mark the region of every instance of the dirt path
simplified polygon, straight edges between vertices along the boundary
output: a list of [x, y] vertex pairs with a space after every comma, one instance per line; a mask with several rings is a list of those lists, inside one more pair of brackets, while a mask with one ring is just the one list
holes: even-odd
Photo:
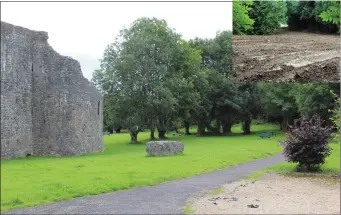
[[340, 36], [312, 34], [313, 33], [285, 32], [278, 35], [262, 36], [233, 36], [233, 69], [237, 76], [235, 81], [242, 82], [256, 82], [261, 81], [284, 82], [340, 82]]
[[183, 214], [183, 209], [186, 205], [186, 201], [189, 197], [197, 195], [204, 191], [211, 190], [230, 182], [243, 178], [253, 172], [284, 161], [284, 157], [280, 154], [275, 156], [270, 157], [239, 165], [225, 169], [203, 174], [189, 178], [171, 181], [152, 186], [141, 187], [128, 190], [80, 198], [75, 199], [68, 201], [63, 201], [51, 204], [28, 208], [15, 209], [1, 214]]
[[340, 177], [333, 178], [309, 177], [287, 177], [274, 174], [266, 174], [259, 180], [251, 182], [236, 182], [223, 186], [220, 194], [202, 196], [192, 202], [191, 206], [197, 214], [340, 214]]

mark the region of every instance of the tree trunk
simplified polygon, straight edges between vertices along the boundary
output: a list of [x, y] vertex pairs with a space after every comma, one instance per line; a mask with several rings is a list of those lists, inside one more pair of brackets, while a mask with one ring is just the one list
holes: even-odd
[[111, 133], [113, 133], [114, 129], [113, 126], [108, 126], [108, 131]]
[[178, 128], [176, 127], [174, 127], [174, 131], [177, 133], [179, 133]]
[[130, 131], [131, 140], [131, 144], [135, 144], [139, 143], [137, 142], [137, 138], [138, 132], [134, 131], [135, 132]]
[[219, 120], [217, 120], [217, 129], [219, 134], [221, 134], [221, 121]]
[[155, 140], [156, 139], [155, 136], [155, 130], [156, 129], [152, 128], [150, 130], [150, 138], [151, 140]]
[[228, 135], [232, 133], [231, 128], [232, 128], [232, 124], [228, 123], [223, 123], [223, 133], [224, 135]]
[[190, 123], [188, 121], [184, 121], [185, 127], [185, 134], [187, 135], [191, 135], [190, 130]]
[[161, 139], [166, 139], [165, 133], [167, 132], [163, 130], [158, 130], [158, 138]]
[[287, 132], [288, 130], [288, 122], [289, 120], [287, 116], [285, 116], [282, 121], [282, 125], [281, 126], [284, 132]]
[[249, 119], [245, 119], [247, 120], [244, 120], [244, 125], [243, 129], [244, 131], [244, 135], [252, 134], [251, 133], [250, 127], [251, 125], [251, 121], [253, 120]]
[[116, 134], [117, 133], [120, 133], [121, 132], [121, 128], [117, 129], [115, 129]]
[[203, 121], [202, 120], [198, 120], [197, 122], [198, 130], [198, 134], [196, 135], [200, 136], [204, 135], [205, 131], [205, 127]]

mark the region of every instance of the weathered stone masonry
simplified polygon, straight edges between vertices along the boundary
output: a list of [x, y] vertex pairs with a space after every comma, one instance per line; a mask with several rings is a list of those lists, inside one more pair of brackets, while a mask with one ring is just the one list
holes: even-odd
[[79, 63], [74, 59], [59, 55], [47, 42], [48, 36], [46, 32], [34, 31], [7, 23], [1, 22], [1, 159], [31, 155], [48, 155], [59, 156], [76, 155], [103, 150], [103, 113], [102, 108], [103, 98], [96, 89], [83, 77]]

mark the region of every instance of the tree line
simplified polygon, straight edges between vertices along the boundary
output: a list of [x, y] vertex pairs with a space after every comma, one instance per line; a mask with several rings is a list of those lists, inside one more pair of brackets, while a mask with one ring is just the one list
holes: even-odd
[[232, 82], [232, 32], [228, 31], [217, 32], [216, 37], [211, 39], [197, 38], [187, 41], [173, 29], [168, 26], [166, 21], [154, 18], [140, 18], [131, 24], [130, 28], [123, 28], [113, 44], [108, 45], [101, 61], [101, 69], [94, 72], [92, 81], [104, 95], [104, 128], [110, 130], [115, 129], [119, 132], [121, 128], [128, 129], [131, 137], [131, 143], [138, 143], [138, 133], [147, 128], [150, 132], [150, 138], [155, 139], [157, 134], [160, 139], [164, 139], [167, 130], [172, 129], [185, 128], [186, 135], [190, 135], [190, 126], [197, 126], [197, 136], [210, 134], [217, 135], [231, 135], [231, 127], [237, 123], [242, 123], [244, 134], [251, 134], [251, 124], [253, 119], [263, 119], [269, 122], [279, 123], [284, 131], [297, 117], [310, 117], [318, 112], [330, 124], [334, 123], [330, 118], [335, 114], [331, 111], [338, 107], [334, 97], [340, 93], [338, 84], [278, 84], [254, 83], [244, 84]]
[[261, 35], [274, 34], [283, 24], [287, 24], [289, 30], [300, 31], [304, 30], [316, 32], [316, 31], [326, 33], [339, 33], [340, 27], [340, 1], [336, 0], [326, 1], [319, 0], [315, 1], [305, 1], [301, 0], [289, 1], [249, 1], [233, 1], [233, 33], [238, 34]]

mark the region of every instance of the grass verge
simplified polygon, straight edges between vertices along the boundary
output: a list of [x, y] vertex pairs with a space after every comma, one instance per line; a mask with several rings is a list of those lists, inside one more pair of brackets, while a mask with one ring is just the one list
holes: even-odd
[[193, 210], [191, 206], [187, 205], [184, 209], [184, 214], [194, 214], [195, 212], [194, 208]]

